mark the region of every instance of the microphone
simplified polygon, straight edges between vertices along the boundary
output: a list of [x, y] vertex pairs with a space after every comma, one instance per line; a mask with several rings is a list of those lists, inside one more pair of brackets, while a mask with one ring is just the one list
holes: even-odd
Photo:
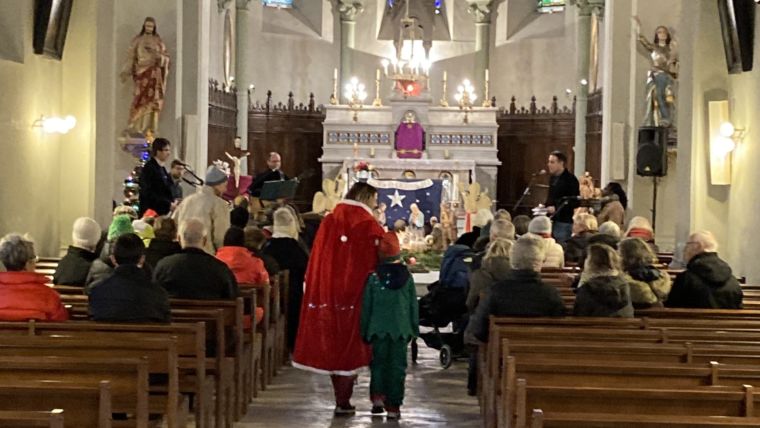
[[532, 177], [541, 176], [546, 174], [548, 172], [544, 169], [542, 169], [532, 174]]

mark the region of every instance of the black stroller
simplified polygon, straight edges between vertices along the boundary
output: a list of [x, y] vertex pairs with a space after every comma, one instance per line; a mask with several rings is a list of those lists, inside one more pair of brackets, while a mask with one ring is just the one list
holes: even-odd
[[[445, 369], [449, 368], [454, 359], [467, 358], [469, 354], [464, 342], [464, 332], [468, 318], [467, 309], [465, 305], [466, 297], [466, 289], [445, 287], [436, 282], [428, 286], [429, 293], [419, 299], [419, 322], [421, 327], [432, 327], [433, 331], [420, 334], [420, 336], [428, 347], [439, 350], [439, 358], [441, 366]], [[415, 339], [412, 343], [412, 362], [417, 363], [418, 347]], [[450, 323], [452, 327], [452, 332], [441, 332], [440, 329], [447, 327]]]

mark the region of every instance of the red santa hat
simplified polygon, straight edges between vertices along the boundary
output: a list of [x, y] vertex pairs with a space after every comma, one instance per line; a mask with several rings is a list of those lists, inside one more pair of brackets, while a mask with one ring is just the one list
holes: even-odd
[[378, 248], [378, 253], [381, 260], [396, 257], [400, 255], [400, 244], [397, 236], [395, 232], [389, 231], [384, 234], [381, 239]]

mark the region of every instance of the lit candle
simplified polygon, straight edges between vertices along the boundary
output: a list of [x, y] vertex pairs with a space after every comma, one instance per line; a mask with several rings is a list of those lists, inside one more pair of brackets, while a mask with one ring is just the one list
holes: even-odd
[[380, 80], [381, 74], [381, 73], [380, 69], [377, 69], [376, 72], [376, 80]]
[[488, 82], [489, 80], [489, 71], [487, 68], [485, 71], [485, 81]]
[[447, 81], [447, 71], [444, 70], [443, 73], [443, 81]]
[[333, 79], [336, 80], [337, 80], [338, 76], [338, 69], [336, 68], [334, 68]]

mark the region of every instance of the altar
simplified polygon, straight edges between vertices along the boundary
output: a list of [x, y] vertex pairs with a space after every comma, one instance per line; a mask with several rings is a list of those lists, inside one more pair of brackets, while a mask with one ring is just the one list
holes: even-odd
[[[496, 195], [498, 159], [496, 109], [488, 107], [474, 107], [465, 113], [457, 107], [446, 107], [434, 106], [431, 98], [426, 96], [410, 97], [395, 95], [390, 101], [391, 106], [363, 106], [359, 108], [342, 105], [330, 105], [325, 107], [323, 154], [320, 161], [324, 178], [342, 177], [347, 185], [353, 182], [354, 175], [353, 166], [363, 161], [371, 166], [373, 178], [380, 179], [411, 178], [427, 178], [447, 180], [451, 182], [451, 197], [455, 200], [458, 183], [468, 184], [477, 181], [492, 199]], [[416, 121], [424, 130], [424, 141], [420, 159], [400, 158], [396, 138], [396, 131], [403, 123], [408, 112], [413, 112]]]

